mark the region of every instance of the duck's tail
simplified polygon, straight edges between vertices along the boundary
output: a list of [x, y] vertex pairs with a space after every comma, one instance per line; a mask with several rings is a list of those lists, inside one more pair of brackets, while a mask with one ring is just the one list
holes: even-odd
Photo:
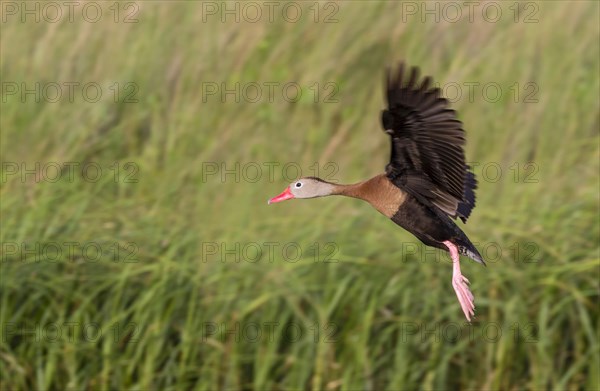
[[476, 248], [464, 234], [464, 237], [455, 240], [455, 243], [458, 247], [460, 254], [466, 256], [471, 259], [485, 266], [486, 264], [482, 257]]

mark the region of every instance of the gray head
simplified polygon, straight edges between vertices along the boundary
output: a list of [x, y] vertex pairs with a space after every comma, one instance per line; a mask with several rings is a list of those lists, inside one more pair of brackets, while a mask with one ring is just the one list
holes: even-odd
[[268, 204], [296, 198], [302, 199], [303, 198], [313, 198], [331, 195], [334, 189], [334, 185], [315, 177], [303, 177], [293, 182], [279, 195], [269, 200]]

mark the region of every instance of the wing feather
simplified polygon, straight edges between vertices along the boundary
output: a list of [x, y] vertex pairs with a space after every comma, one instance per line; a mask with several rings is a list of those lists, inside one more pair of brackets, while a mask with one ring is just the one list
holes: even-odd
[[391, 157], [386, 169], [387, 176], [395, 185], [412, 194], [422, 202], [438, 208], [451, 217], [460, 217], [464, 222], [468, 218], [475, 204], [474, 190], [477, 183], [473, 174], [469, 172], [465, 160], [464, 152], [465, 136], [461, 121], [457, 119], [456, 112], [448, 107], [448, 101], [442, 97], [439, 88], [432, 88], [433, 80], [428, 75], [419, 82], [419, 68], [411, 67], [407, 76], [405, 64], [401, 63], [394, 74], [389, 68], [386, 73], [386, 80], [388, 108], [382, 112], [382, 123], [384, 130], [391, 136]]

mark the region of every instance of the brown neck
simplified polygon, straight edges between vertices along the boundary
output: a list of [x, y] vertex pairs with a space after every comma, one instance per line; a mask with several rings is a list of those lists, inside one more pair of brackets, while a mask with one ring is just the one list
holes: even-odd
[[386, 184], [389, 182], [383, 173], [382, 175], [378, 175], [368, 180], [353, 184], [331, 184], [333, 187], [332, 195], [341, 195], [361, 199], [371, 202], [373, 198], [377, 198], [379, 193], [383, 191], [387, 188]]
[[354, 198], [365, 199], [363, 195], [364, 189], [364, 184], [367, 182], [360, 182], [353, 184], [332, 184], [333, 188], [332, 195], [340, 195]]
[[395, 214], [406, 198], [406, 193], [391, 183], [383, 173], [365, 181], [359, 183], [346, 185], [330, 184], [333, 188], [330, 195], [341, 195], [360, 199], [366, 201], [383, 214], [391, 218]]

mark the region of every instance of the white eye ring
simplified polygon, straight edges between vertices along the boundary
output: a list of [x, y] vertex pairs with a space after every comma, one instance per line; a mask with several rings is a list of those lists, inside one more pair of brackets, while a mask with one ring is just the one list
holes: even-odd
[[296, 182], [295, 187], [297, 188], [301, 188], [303, 184], [301, 183], [303, 182]]

